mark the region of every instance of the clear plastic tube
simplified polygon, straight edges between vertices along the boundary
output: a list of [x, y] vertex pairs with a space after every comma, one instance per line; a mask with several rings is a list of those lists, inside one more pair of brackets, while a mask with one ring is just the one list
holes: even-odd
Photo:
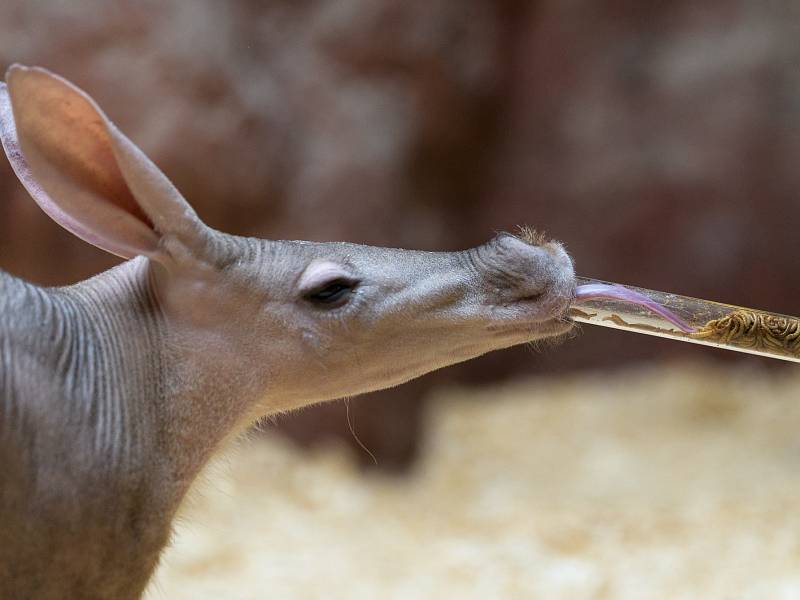
[[668, 338], [791, 361], [800, 362], [800, 318], [735, 306], [684, 296], [579, 277], [576, 297], [567, 315], [574, 321]]

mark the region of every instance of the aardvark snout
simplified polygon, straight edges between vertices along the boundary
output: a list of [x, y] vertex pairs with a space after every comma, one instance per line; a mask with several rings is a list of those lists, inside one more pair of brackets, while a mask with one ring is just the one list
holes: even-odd
[[575, 282], [573, 262], [560, 243], [552, 241], [539, 245], [533, 244], [510, 234], [502, 234], [489, 243], [493, 250], [487, 258], [492, 264], [488, 276], [499, 296], [498, 300], [504, 304], [526, 304], [535, 305], [535, 311], [542, 320], [560, 316], [565, 312], [574, 294]]

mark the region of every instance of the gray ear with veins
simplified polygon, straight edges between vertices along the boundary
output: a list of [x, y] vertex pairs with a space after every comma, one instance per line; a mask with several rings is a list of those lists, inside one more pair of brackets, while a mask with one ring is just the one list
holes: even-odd
[[0, 139], [15, 172], [38, 205], [60, 225], [91, 244], [124, 258], [146, 255], [158, 260], [165, 253], [160, 240], [167, 235], [175, 236], [189, 248], [199, 249], [203, 244], [207, 229], [167, 177], [126, 137], [122, 134], [88, 95], [67, 81], [41, 68], [28, 68], [15, 65], [6, 73], [6, 84], [0, 83]]

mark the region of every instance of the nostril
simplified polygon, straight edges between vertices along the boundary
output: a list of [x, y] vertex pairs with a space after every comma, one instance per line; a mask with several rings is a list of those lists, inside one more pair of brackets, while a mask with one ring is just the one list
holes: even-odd
[[537, 292], [526, 295], [520, 296], [518, 299], [519, 302], [538, 302], [542, 300], [545, 296], [545, 292]]

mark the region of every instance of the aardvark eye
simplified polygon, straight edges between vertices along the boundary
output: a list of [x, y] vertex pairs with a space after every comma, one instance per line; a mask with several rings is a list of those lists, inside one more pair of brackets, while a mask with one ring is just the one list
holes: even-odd
[[325, 307], [331, 307], [340, 306], [347, 302], [351, 293], [358, 283], [342, 278], [329, 282], [309, 292], [305, 295], [305, 299], [313, 304]]

